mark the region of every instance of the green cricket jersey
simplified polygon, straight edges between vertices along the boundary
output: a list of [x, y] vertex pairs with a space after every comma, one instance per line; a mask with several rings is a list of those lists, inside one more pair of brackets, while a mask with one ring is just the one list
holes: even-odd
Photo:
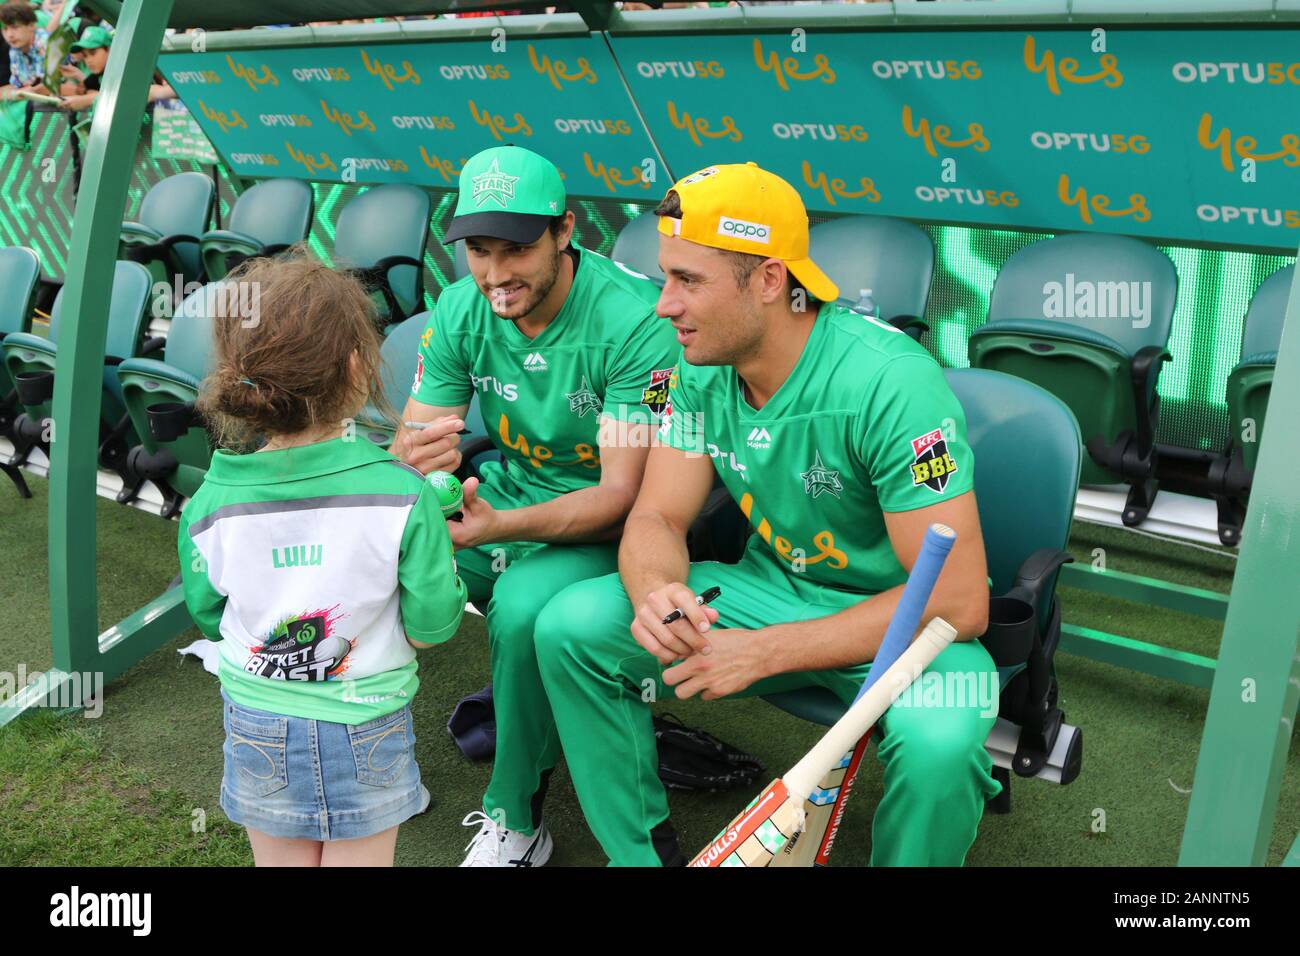
[[654, 314], [658, 291], [654, 285], [598, 253], [575, 247], [578, 259], [572, 287], [558, 314], [536, 338], [529, 339], [511, 322], [495, 314], [470, 275], [444, 289], [422, 340], [412, 394], [417, 401], [434, 406], [459, 406], [476, 396], [490, 437], [507, 462], [512, 481], [494, 471], [492, 485], [513, 485], [505, 494], [516, 504], [544, 501], [598, 483], [600, 472], [598, 434], [601, 417], [654, 424], [667, 401], [667, 381], [680, 352], [670, 323]]
[[185, 599], [193, 620], [204, 634], [220, 643], [220, 682], [235, 702], [276, 713], [353, 724], [374, 720], [409, 704], [418, 687], [416, 652], [406, 639], [439, 644], [454, 635], [462, 617], [467, 593], [457, 574], [449, 535], [435, 490], [418, 473], [366, 439], [337, 439], [303, 446], [241, 455], [217, 451], [202, 485], [181, 514], [178, 545]]
[[966, 440], [964, 414], [934, 359], [920, 345], [893, 327], [829, 303], [820, 309], [798, 364], [762, 410], [755, 410], [744, 397], [740, 380], [732, 366], [695, 367], [682, 360], [671, 377], [669, 399], [660, 430], [668, 444], [685, 451], [709, 454], [721, 479], [757, 532], [747, 545], [809, 585], [874, 594], [905, 582], [906, 574], [893, 552], [882, 513], [914, 510], [961, 495], [973, 488], [974, 458]]

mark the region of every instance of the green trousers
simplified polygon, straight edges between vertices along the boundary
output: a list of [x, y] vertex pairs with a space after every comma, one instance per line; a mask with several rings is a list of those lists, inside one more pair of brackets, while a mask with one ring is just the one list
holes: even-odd
[[456, 552], [458, 569], [472, 603], [485, 614], [491, 653], [491, 669], [497, 730], [496, 753], [492, 778], [484, 798], [484, 811], [509, 828], [532, 834], [534, 827], [533, 801], [539, 790], [543, 773], [554, 766], [561, 749], [538, 668], [533, 638], [535, 621], [549, 600], [571, 583], [608, 574], [617, 568], [617, 544], [549, 545], [518, 543], [488, 545]]
[[[509, 653], [518, 662], [528, 661], [527, 679], [516, 673], [510, 692], [527, 694], [534, 711], [526, 714], [523, 700], [508, 700], [508, 719], [526, 721], [537, 748], [525, 760], [520, 749], [509, 752], [521, 765], [506, 771], [501, 764], [508, 754], [499, 752], [493, 780], [532, 780], [539, 767], [551, 765], [561, 744], [586, 820], [613, 865], [660, 865], [650, 831], [669, 817], [666, 794], [657, 774], [657, 752], [648, 700], [670, 698], [674, 691], [662, 682], [663, 665], [636, 644], [628, 631], [633, 612], [617, 573], [573, 584], [549, 601], [536, 619], [533, 656], [517, 648]], [[928, 691], [901, 698], [883, 719], [883, 738], [876, 754], [884, 767], [884, 795], [876, 811], [872, 833], [872, 865], [960, 865], [974, 840], [986, 800], [1000, 793], [984, 743], [997, 717], [997, 671], [987, 651], [977, 641], [950, 644], [919, 679]], [[825, 617], [863, 599], [860, 595], [794, 586], [789, 575], [751, 549], [738, 565], [693, 564], [688, 583], [697, 593], [714, 584], [723, 590], [713, 605], [720, 613], [718, 626], [754, 629], [779, 623]], [[753, 684], [743, 697], [821, 685], [849, 704], [871, 666], [865, 664], [842, 669], [779, 675]], [[545, 687], [544, 699], [524, 687], [537, 667]], [[496, 687], [499, 734], [506, 688]], [[807, 593], [824, 603], [808, 603]], [[696, 848], [682, 847], [688, 858]]]

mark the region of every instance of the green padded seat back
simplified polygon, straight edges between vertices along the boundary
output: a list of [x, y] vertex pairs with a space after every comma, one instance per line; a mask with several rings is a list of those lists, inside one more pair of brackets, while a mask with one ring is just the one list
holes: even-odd
[[924, 316], [934, 267], [935, 251], [930, 235], [914, 224], [892, 217], [861, 215], [844, 217], [818, 224], [810, 230], [810, 254], [813, 260], [839, 288], [840, 297], [854, 303], [859, 301], [862, 290], [869, 289], [883, 319], [888, 320], [900, 316]]
[[[197, 172], [184, 172], [165, 178], [149, 189], [142, 201], [135, 221], [158, 231], [164, 237], [175, 235], [200, 236], [207, 230], [214, 198], [213, 182], [207, 175]], [[179, 243], [174, 248], [188, 275], [201, 275], [200, 250], [197, 243]]]
[[659, 266], [659, 235], [657, 228], [659, 217], [648, 211], [628, 222], [618, 234], [610, 258], [630, 269], [648, 277], [658, 285], [663, 286], [665, 276]]
[[[385, 184], [368, 189], [347, 203], [338, 218], [335, 233], [335, 265], [366, 268], [389, 256], [402, 255], [422, 261], [430, 227], [430, 199], [425, 191], [409, 184]], [[400, 265], [389, 272], [389, 282], [404, 311], [409, 313], [419, 307], [422, 295], [421, 268]]]
[[[1076, 417], [1060, 399], [1030, 382], [997, 372], [975, 369], [958, 369], [943, 373], [965, 413], [969, 441], [975, 458], [975, 489], [993, 594], [1002, 594], [1011, 588], [1021, 563], [1039, 548], [1066, 549], [1083, 458]], [[1040, 609], [1041, 624], [1046, 625], [1050, 602]]]
[[458, 280], [471, 273], [470, 272], [464, 240], [458, 240], [452, 244], [453, 246], [453, 274], [454, 280]]
[[433, 313], [425, 311], [412, 316], [396, 326], [387, 334], [381, 348], [383, 392], [394, 413], [400, 416], [411, 393], [411, 389], [418, 360], [421, 337]]
[[[215, 360], [215, 348], [213, 338], [213, 319], [223, 304], [217, 297], [222, 295], [223, 283], [210, 283], [190, 294], [176, 311], [172, 319], [165, 346], [164, 357], [167, 364], [199, 380], [203, 379], [211, 369]], [[229, 310], [220, 314], [231, 314]]]
[[264, 245], [291, 245], [303, 241], [310, 228], [314, 205], [314, 196], [311, 185], [302, 180], [282, 178], [260, 182], [242, 194], [236, 202], [230, 216], [227, 228], [231, 231], [252, 236]]
[[1245, 320], [1242, 349], [1240, 355], [1244, 358], [1262, 353], [1276, 353], [1279, 347], [1287, 304], [1295, 274], [1295, 266], [1288, 266], [1274, 273], [1261, 284], [1252, 298]]
[[34, 251], [25, 247], [0, 247], [0, 288], [4, 293], [0, 306], [0, 336], [13, 332], [29, 332], [31, 327], [32, 300], [40, 275], [40, 259]]
[[[136, 354], [144, 331], [152, 281], [148, 270], [141, 264], [122, 260], [116, 262], [110, 306], [105, 354], [127, 358]], [[58, 293], [52, 306], [48, 338], [57, 343], [61, 325], [65, 285]]]
[[[1167, 346], [1177, 296], [1177, 274], [1172, 262], [1154, 246], [1133, 238], [1113, 235], [1071, 234], [1035, 242], [1014, 254], [999, 271], [993, 288], [988, 315], [989, 322], [1006, 319], [1044, 319], [1088, 330], [1118, 342], [1130, 357], [1147, 345]], [[1047, 314], [1050, 303], [1046, 284], [1059, 283], [1062, 311], [1070, 299], [1076, 307], [1063, 315]], [[1134, 281], [1148, 325], [1137, 329], [1132, 317], [1138, 303], [1132, 299]], [[1093, 317], [1079, 317], [1078, 310], [1087, 306], [1079, 300], [1085, 288], [1092, 289]], [[1129, 317], [1113, 317], [1112, 312], [1125, 312]], [[1105, 318], [1095, 314], [1104, 307]]]

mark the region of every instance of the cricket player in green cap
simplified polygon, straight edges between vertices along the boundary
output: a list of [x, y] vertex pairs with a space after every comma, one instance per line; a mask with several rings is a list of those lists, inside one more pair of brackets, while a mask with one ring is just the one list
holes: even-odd
[[617, 539], [639, 489], [647, 454], [667, 397], [667, 381], [679, 353], [671, 328], [654, 314], [658, 291], [651, 281], [572, 241], [575, 222], [559, 172], [547, 158], [511, 144], [484, 150], [467, 161], [460, 174], [458, 206], [444, 242], [464, 240], [471, 274], [444, 289], [421, 342], [416, 374], [403, 420], [430, 424], [398, 432], [393, 451], [422, 472], [455, 470], [461, 462], [457, 446], [471, 398], [477, 395], [483, 421], [503, 460], [482, 466], [483, 481], [464, 482], [462, 518], [449, 524], [462, 578], [476, 607], [486, 608], [497, 735], [494, 770], [481, 810], [470, 813], [465, 822], [478, 828], [463, 866], [535, 866], [545, 863], [553, 845], [540, 816], [547, 780], [561, 750], [533, 652], [534, 620], [545, 603], [568, 584], [617, 570]]

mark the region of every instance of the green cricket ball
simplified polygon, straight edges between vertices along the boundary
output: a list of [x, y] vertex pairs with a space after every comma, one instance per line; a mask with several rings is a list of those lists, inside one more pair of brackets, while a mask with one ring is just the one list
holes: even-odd
[[436, 494], [444, 517], [448, 519], [462, 510], [463, 494], [461, 483], [453, 474], [441, 471], [433, 471], [426, 477]]

